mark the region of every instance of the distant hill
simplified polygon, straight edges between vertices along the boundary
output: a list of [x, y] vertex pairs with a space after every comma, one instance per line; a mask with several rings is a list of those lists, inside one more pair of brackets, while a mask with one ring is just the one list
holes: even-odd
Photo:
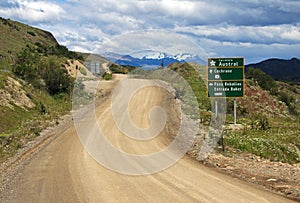
[[260, 69], [269, 75], [271, 75], [274, 79], [283, 81], [298, 82], [300, 81], [300, 60], [296, 58], [293, 58], [289, 60], [277, 59], [270, 59], [263, 61], [259, 63], [246, 65], [246, 72], [249, 67], [258, 68]]

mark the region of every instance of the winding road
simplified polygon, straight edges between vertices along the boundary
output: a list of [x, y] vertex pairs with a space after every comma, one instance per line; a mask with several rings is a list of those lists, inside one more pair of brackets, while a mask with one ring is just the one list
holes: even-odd
[[[157, 173], [146, 175], [125, 175], [108, 169], [100, 164], [86, 151], [77, 135], [76, 127], [72, 125], [41, 151], [35, 155], [21, 171], [21, 177], [19, 181], [19, 185], [14, 188], [15, 197], [6, 201], [11, 202], [128, 202], [222, 202], [273, 202], [294, 202], [278, 195], [267, 191], [259, 186], [238, 180], [206, 167], [188, 156], [183, 156], [180, 160], [170, 167]], [[172, 102], [173, 96], [169, 94], [162, 88], [150, 85], [136, 92], [131, 98], [129, 105], [129, 117], [134, 124], [142, 130], [152, 125], [159, 125], [160, 120], [155, 115], [156, 111], [151, 112], [152, 107], [160, 105], [168, 116], [165, 129], [156, 137], [148, 141], [132, 139], [122, 133], [116, 124], [112, 112], [111, 98], [103, 101], [96, 109], [98, 124], [106, 138], [114, 147], [128, 154], [146, 155], [163, 149], [169, 145], [173, 140], [170, 134], [174, 134], [179, 120]], [[127, 96], [129, 86], [135, 86], [141, 80], [131, 79], [128, 85], [121, 86], [118, 93], [120, 99]], [[124, 111], [120, 110], [113, 113], [120, 118], [124, 117]], [[87, 125], [85, 130], [89, 133], [91, 125]], [[153, 116], [148, 117], [150, 111]], [[162, 112], [157, 111], [160, 117]], [[115, 161], [112, 156], [110, 161]]]

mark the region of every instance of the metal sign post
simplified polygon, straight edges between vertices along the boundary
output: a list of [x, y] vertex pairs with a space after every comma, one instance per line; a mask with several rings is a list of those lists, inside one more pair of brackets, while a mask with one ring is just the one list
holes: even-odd
[[218, 103], [216, 99], [215, 101], [215, 116], [217, 119], [218, 115]]
[[237, 123], [236, 109], [237, 104], [236, 103], [236, 98], [234, 98], [234, 125], [238, 124]]

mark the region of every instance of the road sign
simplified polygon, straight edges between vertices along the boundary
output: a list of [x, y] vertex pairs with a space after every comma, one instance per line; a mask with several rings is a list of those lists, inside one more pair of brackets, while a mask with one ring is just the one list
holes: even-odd
[[244, 97], [244, 58], [209, 58], [208, 61], [207, 78], [208, 83], [207, 87], [208, 97]]
[[241, 80], [244, 76], [244, 68], [242, 67], [229, 67], [225, 68], [208, 68], [208, 80], [227, 80], [225, 81], [232, 80]]
[[209, 58], [208, 61], [208, 67], [240, 67], [244, 66], [244, 58]]
[[236, 81], [232, 82], [226, 81], [209, 81], [208, 84], [208, 96], [211, 97], [239, 97], [243, 96], [244, 92], [244, 86], [243, 81]]

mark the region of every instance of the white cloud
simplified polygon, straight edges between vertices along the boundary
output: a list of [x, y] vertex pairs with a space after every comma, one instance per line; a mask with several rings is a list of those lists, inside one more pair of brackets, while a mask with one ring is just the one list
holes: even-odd
[[0, 15], [6, 16], [8, 17], [20, 19], [30, 22], [37, 22], [50, 21], [57, 20], [61, 19], [61, 16], [65, 14], [65, 12], [63, 8], [56, 4], [50, 2], [44, 1], [40, 1], [14, 0], [9, 2], [12, 6], [8, 8], [0, 8]]
[[295, 27], [296, 26], [293, 26], [288, 28], [281, 34], [281, 38], [287, 40], [296, 41], [300, 42], [300, 30], [299, 26]]
[[196, 9], [197, 11], [197, 5], [196, 7], [195, 2], [185, 1], [184, 0], [182, 1], [164, 0], [163, 0], [159, 3], [161, 4], [160, 6], [170, 15], [178, 16], [181, 15], [189, 15], [195, 12]]
[[296, 43], [300, 43], [300, 39], [299, 34], [300, 34], [300, 30], [298, 25], [289, 25], [265, 26], [236, 26], [224, 24], [209, 26], [198, 26], [180, 27], [176, 27], [175, 31], [184, 33], [194, 35], [198, 37], [204, 37], [218, 41], [237, 42], [243, 42], [247, 43], [247, 42], [259, 44], [271, 44], [278, 43], [287, 44]]

